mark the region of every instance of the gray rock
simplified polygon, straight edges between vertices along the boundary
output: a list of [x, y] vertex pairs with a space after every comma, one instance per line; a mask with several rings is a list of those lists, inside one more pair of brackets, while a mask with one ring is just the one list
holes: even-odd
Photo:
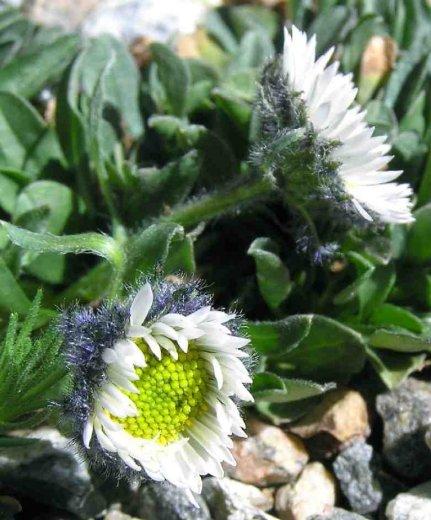
[[366, 518], [358, 514], [339, 508], [333, 508], [333, 510], [327, 514], [310, 517], [306, 520], [367, 520]]
[[179, 520], [211, 520], [207, 505], [201, 497], [194, 495], [200, 507], [196, 508], [189, 500], [182, 490], [166, 482], [162, 483], [152, 483], [144, 484], [140, 491], [137, 516], [148, 519]]
[[383, 453], [390, 466], [401, 476], [413, 479], [431, 477], [431, 452], [425, 441], [425, 433], [431, 423], [431, 384], [410, 378], [396, 389], [378, 396], [376, 402], [376, 408], [383, 420], [384, 426]]
[[416, 487], [405, 493], [401, 493], [390, 502], [389, 503], [386, 509], [386, 516], [387, 520], [426, 520], [431, 518], [431, 482], [428, 482]]
[[43, 427], [31, 432], [28, 437], [40, 440], [27, 446], [15, 448], [0, 449], [0, 480], [23, 495], [30, 497], [38, 501], [70, 512], [81, 518], [86, 519], [99, 513], [106, 507], [106, 502], [102, 495], [96, 490], [92, 482], [87, 466], [77, 454], [71, 443], [54, 428]]
[[274, 518], [254, 506], [256, 494], [252, 492], [251, 488], [260, 493], [258, 489], [252, 486], [239, 483], [228, 478], [218, 479], [212, 477], [204, 479], [202, 494], [208, 504], [213, 520], [269, 520]]
[[358, 440], [344, 449], [336, 458], [333, 465], [334, 472], [340, 483], [342, 491], [348, 500], [353, 510], [353, 511], [364, 514], [374, 512], [378, 509], [383, 497], [382, 490], [380, 485], [374, 474], [374, 469], [372, 460], [373, 456], [373, 448], [363, 440]]
[[425, 437], [425, 441], [428, 447], [431, 449], [431, 426], [426, 432]]
[[21, 0], [21, 4], [24, 4], [26, 14], [35, 22], [39, 24], [51, 27], [58, 27], [66, 31], [76, 31], [92, 11], [102, 4], [104, 0]]
[[[166, 42], [178, 34], [187, 34], [193, 32], [209, 7], [209, 3], [201, 0], [165, 0], [161, 2], [157, 0], [114, 0], [108, 3], [100, 2], [100, 6], [92, 12], [82, 25], [82, 31], [85, 36], [92, 37], [105, 33], [111, 34], [129, 44], [138, 39], [143, 37], [153, 40]], [[220, 4], [220, 1], [212, 0], [213, 5]]]
[[104, 517], [104, 520], [141, 520], [136, 517], [131, 516], [121, 511], [121, 507], [120, 504], [113, 504], [115, 505], [111, 506]]

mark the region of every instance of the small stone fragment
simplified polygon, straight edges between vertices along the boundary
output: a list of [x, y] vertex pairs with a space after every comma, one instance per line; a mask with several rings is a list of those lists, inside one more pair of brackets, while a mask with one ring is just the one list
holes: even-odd
[[306, 520], [367, 520], [366, 518], [358, 514], [339, 508], [333, 508], [330, 512], [320, 515], [316, 515], [309, 518]]
[[288, 484], [280, 488], [276, 493], [275, 506], [278, 515], [281, 520], [306, 520], [313, 515], [320, 515], [332, 510], [336, 499], [336, 485], [335, 480], [331, 473], [319, 462], [313, 462], [306, 466], [298, 480], [293, 484]]
[[353, 511], [364, 514], [377, 511], [382, 500], [383, 496], [381, 487], [374, 474], [373, 459], [373, 448], [362, 440], [358, 440], [344, 449], [337, 457], [333, 464], [334, 472], [340, 483], [341, 489], [352, 507]]
[[236, 497], [240, 500], [253, 506], [254, 507], [263, 511], [268, 511], [272, 509], [274, 504], [274, 498], [273, 493], [269, 493], [254, 486], [247, 484], [225, 477], [220, 481], [223, 488], [224, 494], [232, 497]]
[[194, 495], [200, 507], [197, 508], [190, 502], [183, 490], [167, 482], [159, 483], [153, 483], [143, 484], [140, 491], [137, 516], [146, 519], [181, 520], [211, 520], [208, 508], [201, 496]]
[[340, 443], [344, 443], [356, 438], [366, 438], [370, 432], [369, 420], [368, 416], [367, 405], [361, 394], [356, 391], [345, 389], [339, 389], [328, 393], [322, 401], [289, 430], [303, 438], [307, 439], [321, 433], [328, 433]]
[[430, 449], [431, 451], [431, 428], [428, 428], [428, 429], [425, 434], [425, 441], [427, 445]]
[[71, 512], [79, 518], [85, 519], [95, 516], [105, 508], [106, 504], [105, 499], [95, 488], [91, 479], [87, 466], [78, 455], [68, 439], [62, 436], [58, 430], [47, 427], [43, 427], [31, 432], [28, 437], [40, 441], [24, 446], [0, 450], [0, 481], [7, 482], [8, 486], [16, 490], [19, 495], [26, 496], [51, 506]]
[[104, 520], [141, 520], [136, 517], [133, 517], [119, 510], [110, 510], [112, 511], [108, 511], [104, 518]]
[[102, 0], [73, 0], [73, 3], [69, 0], [34, 0], [31, 2], [25, 2], [26, 14], [34, 21], [39, 24], [54, 27], [60, 27], [66, 31], [73, 31], [77, 29], [84, 20], [98, 5], [102, 4]]
[[100, 2], [99, 6], [88, 16], [82, 25], [82, 31], [85, 37], [94, 37], [104, 33], [108, 33], [128, 44], [132, 43], [137, 38], [145, 37], [154, 41], [167, 42], [177, 35], [193, 33], [209, 8], [220, 4], [220, 0], [205, 1], [201, 0], [165, 0], [161, 2], [157, 0], [113, 0], [109, 3]]
[[252, 420], [249, 425], [250, 436], [246, 439], [242, 439], [234, 441], [233, 455], [238, 464], [234, 467], [226, 467], [226, 473], [231, 477], [242, 482], [259, 486], [269, 486], [275, 484], [281, 484], [295, 480], [308, 461], [308, 455], [302, 441], [293, 435], [283, 432], [280, 428]]
[[431, 482], [427, 482], [414, 488], [407, 492], [397, 495], [388, 505], [386, 509], [386, 516], [387, 520], [426, 520], [431, 518]]
[[383, 451], [384, 456], [391, 467], [401, 476], [412, 479], [419, 478], [423, 479], [431, 477], [431, 451], [425, 442], [425, 434], [431, 423], [431, 383], [421, 381], [413, 378], [409, 378], [397, 388], [377, 397], [376, 406], [378, 412], [382, 418], [384, 426]]
[[208, 505], [212, 516], [214, 520], [271, 520], [273, 517], [265, 513], [262, 509], [271, 509], [272, 503], [268, 499], [263, 492], [253, 486], [241, 483], [225, 477], [221, 479], [211, 477], [204, 480], [202, 494]]

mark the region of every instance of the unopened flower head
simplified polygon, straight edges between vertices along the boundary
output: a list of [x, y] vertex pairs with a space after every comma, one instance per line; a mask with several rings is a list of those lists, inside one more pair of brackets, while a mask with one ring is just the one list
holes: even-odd
[[190, 498], [201, 490], [201, 475], [210, 474], [219, 477], [223, 476], [222, 462], [236, 464], [230, 452], [232, 445], [231, 435], [244, 436], [244, 424], [238, 408], [239, 401], [253, 401], [247, 387], [251, 380], [246, 366], [248, 355], [244, 349], [250, 340], [236, 334], [238, 319], [236, 315], [213, 309], [209, 297], [201, 292], [197, 283], [147, 282], [137, 293], [130, 305], [109, 305], [96, 311], [78, 310], [64, 316], [61, 325], [68, 362], [74, 376], [74, 388], [65, 405], [68, 416], [74, 421], [76, 436], [93, 462], [101, 464], [106, 470], [122, 475], [169, 482], [186, 490]]
[[[260, 105], [263, 123], [263, 133], [266, 140], [257, 154], [260, 165], [266, 161], [276, 170], [281, 171], [286, 186], [293, 198], [300, 202], [320, 207], [322, 214], [339, 217], [350, 224], [366, 225], [370, 223], [407, 223], [413, 221], [410, 185], [393, 182], [403, 172], [387, 169], [392, 157], [388, 153], [390, 149], [386, 136], [374, 136], [374, 129], [366, 125], [366, 112], [354, 103], [357, 91], [352, 81], [352, 75], [339, 73], [339, 61], [329, 62], [334, 52], [332, 48], [316, 60], [316, 37], [309, 38], [294, 26], [291, 32], [285, 30], [284, 52], [282, 58], [269, 66], [263, 78]], [[275, 142], [278, 147], [274, 153]]]

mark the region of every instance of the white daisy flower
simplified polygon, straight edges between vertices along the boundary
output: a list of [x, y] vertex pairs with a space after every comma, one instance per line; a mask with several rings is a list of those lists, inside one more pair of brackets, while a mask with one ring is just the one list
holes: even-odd
[[332, 151], [332, 159], [338, 163], [338, 174], [344, 185], [344, 190], [349, 194], [358, 213], [369, 222], [376, 216], [384, 223], [407, 223], [413, 221], [411, 196], [413, 191], [409, 185], [392, 182], [401, 175], [402, 171], [387, 170], [387, 167], [392, 158], [388, 153], [390, 149], [386, 136], [373, 136], [374, 129], [366, 125], [366, 112], [354, 103], [357, 91], [352, 81], [352, 74], [339, 73], [339, 61], [329, 62], [334, 52], [334, 47], [316, 60], [316, 36], [310, 39], [293, 25], [291, 33], [286, 29], [285, 34], [283, 61], [283, 71], [291, 89], [299, 93], [304, 103], [307, 117], [320, 137], [326, 140], [339, 142]]
[[128, 467], [155, 481], [168, 481], [185, 490], [193, 502], [193, 493], [201, 493], [201, 475], [223, 476], [222, 463], [236, 464], [230, 452], [232, 446], [231, 434], [244, 437], [244, 424], [236, 404], [238, 400], [249, 401], [254, 400], [246, 387], [252, 381], [242, 361], [248, 354], [242, 349], [249, 343], [248, 339], [233, 334], [227, 324], [236, 316], [204, 306], [185, 315], [176, 312], [164, 313], [157, 309], [157, 318], [147, 319], [154, 305], [154, 295], [150, 284], [146, 283], [138, 292], [132, 304], [124, 338], [116, 340], [111, 347], [104, 348], [102, 352], [104, 378], [94, 395], [92, 409], [85, 422], [82, 435], [84, 445], [88, 450], [95, 439], [102, 449], [121, 458]]

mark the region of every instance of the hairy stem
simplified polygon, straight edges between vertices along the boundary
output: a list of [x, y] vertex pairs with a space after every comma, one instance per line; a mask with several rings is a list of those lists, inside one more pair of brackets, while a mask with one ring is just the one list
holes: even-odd
[[270, 179], [264, 177], [256, 179], [229, 189], [224, 189], [217, 192], [208, 194], [184, 205], [173, 208], [170, 214], [161, 219], [165, 221], [177, 223], [185, 227], [191, 227], [233, 210], [237, 209], [242, 205], [268, 196], [273, 190], [273, 185]]

